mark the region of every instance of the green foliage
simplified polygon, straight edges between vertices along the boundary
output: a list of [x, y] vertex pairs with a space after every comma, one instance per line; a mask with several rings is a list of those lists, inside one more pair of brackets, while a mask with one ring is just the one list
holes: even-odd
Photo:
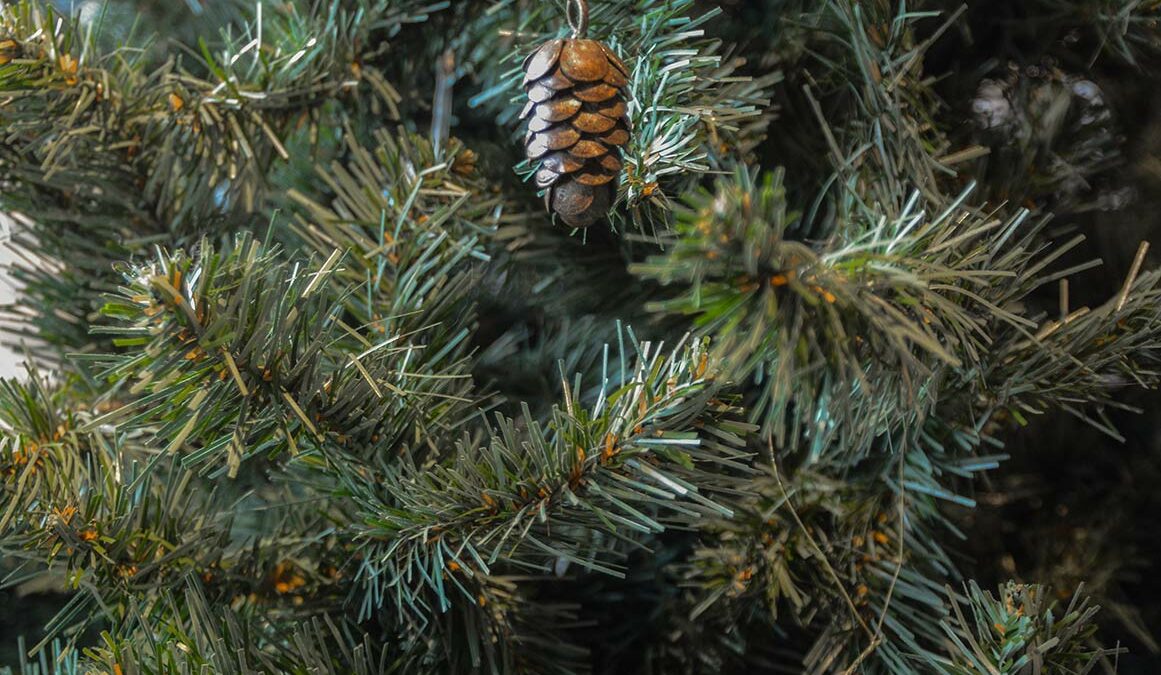
[[[1110, 413], [1128, 410], [1124, 389], [1159, 384], [1161, 272], [1147, 268], [1147, 246], [1108, 288], [1084, 287], [1097, 264], [1065, 218], [1119, 206], [1094, 184], [1124, 176], [1121, 124], [1084, 63], [994, 79], [999, 61], [976, 53], [971, 29], [1018, 16], [1055, 37], [1038, 39], [1025, 28], [996, 29], [1048, 64], [1067, 39], [1135, 64], [1157, 59], [1156, 3], [1040, 0], [987, 17], [940, 2], [724, 2], [720, 10], [689, 0], [593, 0], [590, 30], [629, 62], [633, 134], [610, 223], [579, 234], [556, 229], [519, 176], [519, 59], [543, 39], [566, 34], [565, 1], [334, 0], [180, 5], [112, 0], [106, 14], [67, 16], [36, 0], [0, 8], [1, 207], [16, 219], [20, 299], [5, 311], [51, 373], [0, 383], [0, 581], [22, 595], [53, 588], [69, 599], [29, 650], [28, 671], [139, 673], [681, 673], [786, 672], [866, 674], [1092, 672], [1119, 652], [1098, 646], [1095, 606], [1078, 594], [1062, 613], [1042, 586], [1008, 583], [997, 598], [966, 579], [997, 575], [965, 554], [983, 506], [1006, 497], [987, 476], [1020, 450], [1011, 431], [1046, 413], [1067, 413], [1118, 439]], [[135, 13], [188, 20], [152, 38], [130, 25]], [[979, 102], [991, 86], [1009, 108], [1001, 124], [981, 124]]]
[[[246, 675], [261, 673], [354, 673], [358, 674], [416, 672], [415, 665], [393, 655], [387, 646], [374, 644], [368, 639], [354, 640], [346, 627], [325, 616], [285, 631], [250, 613], [215, 608], [199, 583], [190, 578], [183, 589], [163, 593], [157, 601], [147, 606], [136, 604], [128, 614], [130, 618], [116, 633], [103, 632], [99, 646], [85, 649], [83, 654], [62, 649], [59, 642], [54, 643], [52, 653], [42, 651], [39, 659], [22, 665], [20, 673], [69, 675], [98, 672], [119, 672], [158, 675], [165, 673], [207, 673]], [[0, 671], [8, 675], [13, 671], [6, 668]]]
[[785, 478], [775, 469], [753, 481], [752, 496], [738, 504], [735, 518], [716, 521], [704, 529], [717, 532], [674, 570], [692, 591], [685, 594], [681, 610], [697, 623], [749, 626], [796, 625], [809, 629], [814, 641], [801, 646], [806, 673], [827, 673], [864, 662], [889, 672], [910, 672], [915, 655], [933, 656], [942, 653], [942, 635], [937, 626], [947, 611], [939, 581], [957, 573], [952, 554], [941, 543], [956, 530], [943, 513], [949, 503], [974, 508], [975, 501], [961, 492], [963, 485], [1004, 458], [979, 454], [985, 440], [971, 429], [952, 428], [930, 419], [921, 431], [877, 439], [879, 455], [859, 462], [801, 467]]
[[[455, 605], [489, 607], [498, 603], [491, 585], [497, 570], [561, 574], [572, 563], [586, 570], [614, 575], [624, 574], [618, 561], [645, 536], [658, 534], [673, 526], [688, 527], [709, 515], [728, 515], [731, 510], [714, 499], [730, 491], [729, 474], [745, 475], [750, 470], [743, 439], [750, 427], [734, 419], [735, 409], [719, 398], [723, 391], [702, 344], [679, 346], [667, 357], [658, 346], [642, 343], [635, 354], [622, 351], [619, 361], [606, 361], [596, 402], [585, 408], [577, 398], [580, 383], [565, 387], [563, 407], [555, 407], [543, 425], [532, 420], [525, 429], [500, 416], [484, 438], [464, 438], [446, 463], [435, 468], [407, 461], [372, 486], [352, 475], [348, 482], [366, 514], [362, 534], [372, 545], [360, 574], [367, 588], [362, 600], [365, 613], [386, 604], [393, 613], [422, 623]], [[517, 614], [523, 608], [506, 603]]]
[[330, 445], [368, 453], [411, 441], [418, 429], [458, 423], [457, 412], [473, 402], [467, 390], [464, 332], [437, 344], [426, 344], [427, 333], [440, 333], [439, 324], [428, 324], [418, 305], [392, 307], [399, 313], [375, 323], [351, 327], [342, 320], [341, 305], [325, 292], [342, 257], [337, 251], [318, 267], [283, 262], [245, 235], [225, 254], [203, 244], [196, 259], [182, 252], [160, 255], [154, 263], [125, 269], [126, 287], [105, 306], [104, 313], [117, 323], [107, 329], [126, 350], [105, 366], [102, 376], [134, 399], [107, 417], [123, 419], [125, 428], [150, 427], [169, 454], [189, 447], [186, 465], [208, 460], [234, 478], [246, 457], [264, 455], [271, 460], [287, 453], [307, 462]]
[[361, 322], [368, 324], [404, 314], [424, 304], [443, 303], [455, 312], [454, 301], [464, 295], [454, 290], [463, 280], [463, 268], [468, 261], [489, 261], [484, 244], [496, 234], [496, 229], [521, 219], [520, 209], [489, 191], [487, 182], [478, 174], [475, 154], [454, 139], [438, 156], [431, 141], [408, 133], [396, 137], [381, 130], [374, 133], [375, 147], [369, 150], [348, 139], [351, 160], [318, 172], [334, 199], [329, 207], [294, 189], [288, 195], [300, 210], [294, 228], [296, 239], [323, 257], [344, 250], [346, 259], [328, 282], [352, 288], [345, 300], [345, 309]]
[[[1008, 582], [999, 588], [999, 598], [971, 583], [964, 601], [953, 596], [951, 604], [956, 619], [944, 623], [944, 630], [954, 647], [951, 659], [941, 659], [931, 664], [938, 672], [953, 675], [971, 675], [979, 673], [999, 673], [1005, 675], [1028, 673], [1089, 673], [1101, 664], [1103, 657], [1118, 654], [1117, 649], [1102, 649], [1092, 644], [1096, 628], [1093, 619], [1099, 609], [1081, 595], [1079, 587], [1062, 613], [1049, 587]], [[963, 606], [969, 610], [971, 616], [965, 616]]]
[[[631, 532], [660, 534], [667, 524], [686, 523], [709, 514], [729, 514], [729, 509], [712, 500], [719, 470], [747, 471], [746, 455], [738, 449], [748, 426], [730, 420], [731, 406], [717, 399], [721, 389], [701, 344], [677, 349], [670, 358], [645, 342], [634, 366], [602, 379], [623, 384], [601, 393], [592, 409], [582, 409], [567, 386], [564, 409], [555, 408], [543, 427], [535, 422], [522, 432], [510, 419], [499, 418], [484, 442], [463, 441], [448, 464], [430, 470], [407, 462], [377, 490], [392, 497], [385, 505], [367, 495], [367, 538], [384, 540], [385, 555], [372, 557], [422, 566], [422, 573], [369, 568], [365, 574], [377, 584], [390, 584], [369, 598], [396, 596], [399, 612], [426, 608], [410, 589], [388, 590], [405, 578], [414, 578], [439, 597], [432, 605], [445, 608], [450, 602], [444, 589], [444, 571], [451, 562], [469, 580], [476, 570], [485, 573], [502, 558], [520, 561], [520, 566], [547, 569], [553, 561], [565, 561], [610, 574], [618, 571], [601, 559], [607, 547], [617, 548], [618, 540], [632, 541]], [[477, 596], [461, 587], [470, 602]], [[621, 369], [629, 355], [622, 354]]]
[[368, 639], [354, 640], [345, 627], [325, 615], [295, 627], [273, 626], [258, 615], [214, 608], [197, 583], [190, 580], [184, 592], [166, 595], [149, 608], [138, 608], [130, 614], [135, 618], [121, 627], [118, 634], [103, 634], [102, 646], [86, 651], [86, 668], [114, 672], [119, 667], [123, 672], [156, 673], [214, 673], [244, 675], [254, 673], [381, 673], [416, 672], [404, 669], [404, 662], [384, 646], [374, 644]]
[[212, 513], [213, 491], [198, 490], [188, 477], [158, 469], [139, 444], [103, 429], [85, 430], [92, 413], [74, 408], [63, 392], [32, 371], [28, 384], [5, 380], [0, 387], [6, 427], [0, 458], [5, 478], [0, 509], [0, 550], [11, 563], [7, 583], [15, 583], [48, 573], [72, 590], [80, 591], [49, 626], [50, 637], [64, 628], [88, 621], [93, 602], [101, 596], [111, 599], [144, 590], [155, 591], [174, 583], [174, 578], [209, 561], [219, 550], [229, 529], [223, 513]]
[[16, 278], [34, 298], [42, 296], [59, 312], [32, 312], [32, 322], [50, 343], [77, 350], [88, 344], [86, 330], [99, 295], [110, 287], [109, 261], [144, 252], [157, 242], [188, 245], [255, 222], [268, 197], [267, 174], [277, 162], [289, 159], [287, 147], [299, 136], [317, 143], [327, 127], [335, 127], [364, 107], [374, 114], [397, 113], [398, 94], [374, 64], [389, 44], [371, 39], [422, 19], [440, 3], [317, 3], [304, 13], [291, 6], [270, 7], [261, 28], [254, 22], [243, 27], [243, 36], [190, 45], [187, 52], [155, 61], [149, 49], [101, 50], [95, 32], [35, 1], [9, 4], [0, 15], [0, 29], [15, 40], [18, 58], [6, 58], [0, 72], [0, 89], [8, 100], [0, 117], [8, 134], [0, 158], [0, 175], [17, 189], [5, 191], [3, 208], [30, 216], [30, 232], [17, 240], [22, 250], [64, 267], [63, 272], [32, 262], [17, 267]]

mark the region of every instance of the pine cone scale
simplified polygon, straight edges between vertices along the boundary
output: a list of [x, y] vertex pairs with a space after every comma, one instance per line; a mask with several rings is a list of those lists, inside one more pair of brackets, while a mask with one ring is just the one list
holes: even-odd
[[601, 103], [607, 101], [615, 96], [620, 95], [621, 90], [617, 87], [600, 82], [598, 83], [576, 88], [572, 90], [571, 95], [583, 102], [588, 103]]
[[627, 108], [623, 100], [616, 99], [596, 108], [596, 113], [614, 120], [627, 120]]
[[575, 158], [564, 152], [558, 152], [547, 155], [541, 159], [541, 166], [545, 169], [553, 171], [559, 174], [572, 173], [578, 171], [585, 166], [584, 162]]
[[597, 140], [579, 140], [569, 148], [569, 154], [582, 159], [589, 159], [598, 158], [603, 156], [610, 152], [611, 148]]
[[615, 181], [623, 167], [621, 151], [631, 138], [624, 88], [628, 85], [628, 72], [623, 62], [602, 42], [585, 39], [565, 39], [546, 42], [530, 54], [524, 61], [524, 84], [529, 100], [519, 116], [529, 124], [525, 142], [526, 156], [538, 164], [533, 178], [538, 187], [545, 190], [545, 205], [571, 227], [586, 227], [602, 217], [609, 209], [615, 195]]
[[546, 188], [551, 186], [560, 178], [561, 174], [546, 168], [541, 168], [536, 173], [534, 178], [538, 187], [542, 188]]
[[618, 124], [616, 119], [607, 117], [598, 113], [582, 111], [576, 117], [571, 120], [571, 124], [577, 129], [585, 133], [604, 133], [614, 128]]
[[584, 171], [576, 174], [574, 180], [579, 183], [590, 186], [597, 186], [604, 185], [612, 181], [615, 177], [615, 173], [603, 172]]
[[570, 88], [576, 85], [576, 82], [565, 75], [562, 69], [559, 69], [540, 79], [539, 83], [544, 85], [555, 91], [559, 91]]
[[595, 82], [603, 79], [611, 66], [600, 43], [594, 40], [580, 39], [566, 41], [560, 56], [560, 68], [568, 77], [579, 82]]
[[617, 70], [627, 78], [629, 75], [629, 71], [627, 67], [624, 63], [612, 50], [602, 43], [600, 45], [606, 58], [613, 68]]
[[628, 85], [628, 77], [615, 68], [610, 67], [603, 81], [606, 84], [620, 88]]
[[603, 169], [614, 174], [619, 173], [623, 167], [623, 163], [619, 156], [612, 154], [603, 157], [599, 164]]
[[582, 109], [583, 103], [577, 99], [569, 98], [563, 98], [552, 101], [545, 102], [541, 105], [534, 105], [533, 114], [537, 117], [552, 122], [560, 122], [571, 118]]
[[600, 141], [606, 145], [615, 146], [622, 146], [628, 142], [630, 138], [628, 130], [624, 128], [616, 128], [611, 131], [599, 137]]
[[527, 88], [527, 94], [530, 100], [536, 103], [543, 103], [549, 101], [557, 94], [557, 90], [550, 87], [546, 84], [542, 82], [538, 82]]
[[564, 39], [555, 39], [545, 43], [525, 59], [523, 67], [525, 72], [524, 85], [548, 74], [557, 65], [564, 43]]
[[581, 133], [572, 127], [567, 125], [559, 125], [543, 133], [546, 139], [547, 144], [550, 150], [565, 150], [573, 147], [581, 140]]
[[545, 131], [551, 128], [555, 123], [535, 117], [533, 117], [528, 122], [528, 131], [535, 133]]

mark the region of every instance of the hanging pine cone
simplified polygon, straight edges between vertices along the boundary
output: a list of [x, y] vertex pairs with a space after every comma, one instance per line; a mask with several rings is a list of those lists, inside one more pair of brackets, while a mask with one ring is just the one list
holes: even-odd
[[545, 189], [545, 205], [571, 227], [588, 227], [607, 213], [615, 196], [615, 179], [623, 167], [621, 149], [630, 139], [624, 89], [628, 83], [628, 71], [624, 64], [607, 46], [596, 40], [572, 38], [551, 40], [540, 47], [524, 61], [524, 86], [529, 100], [520, 117], [529, 121], [525, 143], [527, 159], [540, 162], [534, 177], [539, 188]]

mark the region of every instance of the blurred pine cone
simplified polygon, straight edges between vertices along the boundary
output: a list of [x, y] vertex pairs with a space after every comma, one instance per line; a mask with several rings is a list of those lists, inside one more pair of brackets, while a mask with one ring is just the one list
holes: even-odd
[[1059, 215], [1097, 209], [1108, 210], [1123, 208], [1132, 198], [1131, 191], [1118, 183], [1111, 170], [1121, 165], [1123, 138], [1102, 90], [1095, 82], [1079, 75], [1069, 74], [1050, 64], [1023, 67], [1011, 66], [1001, 76], [982, 80], [971, 103], [976, 141], [991, 148], [991, 154], [982, 160], [976, 174], [985, 176], [995, 192], [990, 196], [997, 201], [1008, 200], [1012, 194], [1023, 194], [1030, 202], [1021, 205], [1040, 210], [1051, 210]]
[[524, 61], [524, 87], [529, 99], [520, 117], [529, 121], [525, 145], [527, 159], [540, 162], [534, 178], [539, 188], [545, 189], [545, 205], [571, 227], [581, 228], [591, 225], [607, 213], [615, 196], [615, 179], [622, 168], [621, 147], [628, 143], [630, 129], [624, 91], [628, 81], [627, 67], [611, 50], [599, 41], [586, 39], [554, 39], [541, 46]]

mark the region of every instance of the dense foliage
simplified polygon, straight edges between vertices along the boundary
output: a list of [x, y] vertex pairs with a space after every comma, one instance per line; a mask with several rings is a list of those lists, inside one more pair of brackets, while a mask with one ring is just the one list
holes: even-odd
[[211, 2], [18, 0], [0, 6], [0, 208], [13, 219], [19, 299], [3, 311], [29, 364], [27, 377], [0, 383], [0, 620], [4, 664], [29, 673], [990, 673], [1152, 672], [1160, 623], [1155, 488], [1161, 465], [1149, 391], [1161, 380], [1161, 276], [1147, 246], [1161, 203], [1156, 67], [1161, 65], [1161, 4], [1139, 0], [903, 1], [592, 0], [591, 31], [629, 64], [631, 137], [609, 222], [571, 232], [542, 209], [520, 149], [521, 61], [540, 42], [568, 33], [565, 0], [226, 0]]

